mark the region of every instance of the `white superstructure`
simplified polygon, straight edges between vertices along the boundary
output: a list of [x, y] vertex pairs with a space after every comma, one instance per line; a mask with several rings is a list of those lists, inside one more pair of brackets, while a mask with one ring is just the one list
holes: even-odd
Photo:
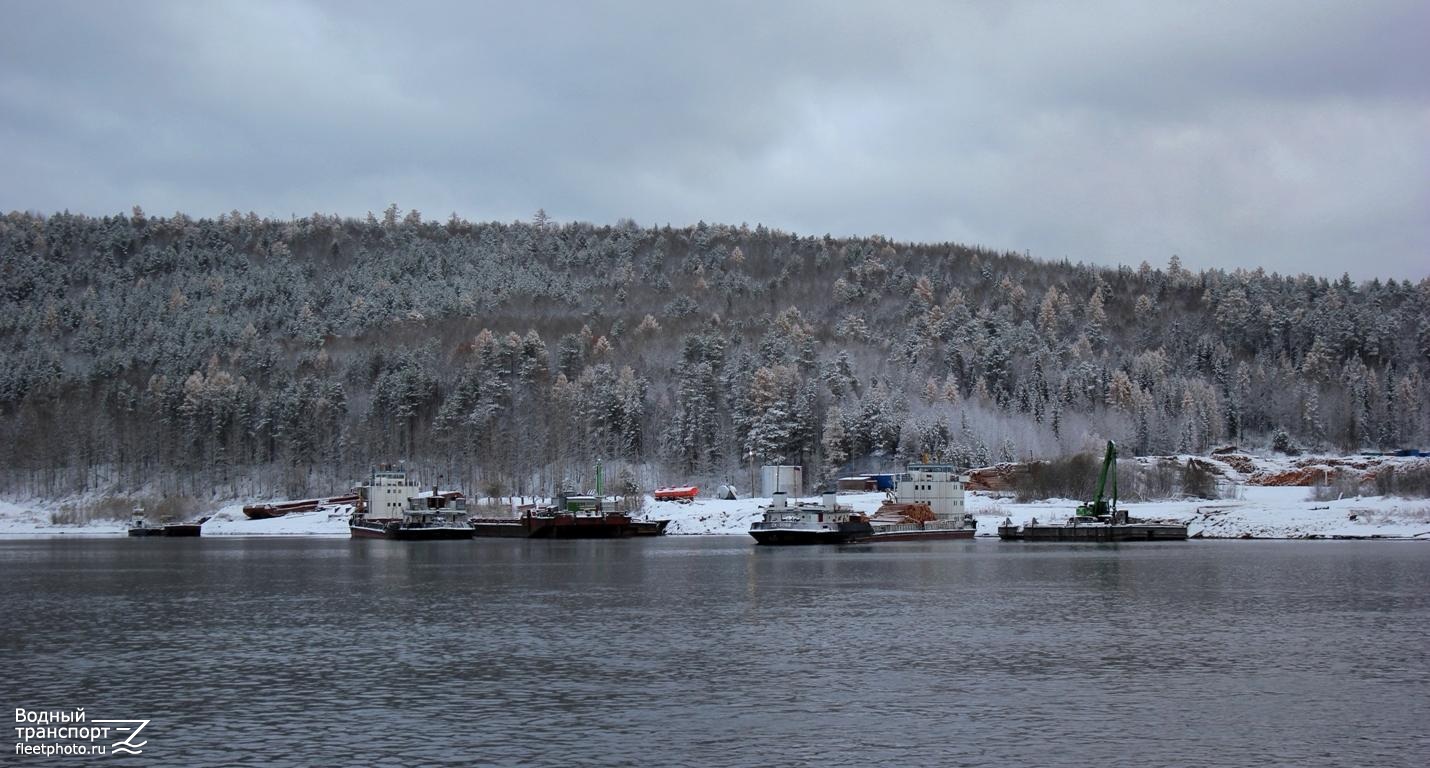
[[410, 478], [405, 470], [382, 469], [372, 471], [369, 482], [358, 489], [365, 517], [369, 520], [392, 520], [401, 519], [408, 506], [408, 499], [418, 495], [416, 481]]
[[907, 467], [907, 471], [899, 475], [896, 490], [898, 503], [926, 503], [938, 520], [962, 520], [964, 516], [964, 484], [970, 479], [965, 475], [960, 475], [952, 465], [942, 464], [912, 464]]

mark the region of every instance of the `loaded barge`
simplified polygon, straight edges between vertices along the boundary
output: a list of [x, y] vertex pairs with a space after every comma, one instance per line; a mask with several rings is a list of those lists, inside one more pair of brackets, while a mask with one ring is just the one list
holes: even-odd
[[883, 542], [952, 539], [973, 539], [976, 529], [976, 520], [964, 511], [964, 484], [968, 478], [959, 475], [951, 464], [914, 464], [897, 477], [897, 485], [870, 521], [873, 531], [865, 540], [871, 542]]

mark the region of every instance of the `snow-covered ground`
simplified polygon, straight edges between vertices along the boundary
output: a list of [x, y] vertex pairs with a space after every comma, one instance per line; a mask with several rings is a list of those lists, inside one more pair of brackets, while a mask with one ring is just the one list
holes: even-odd
[[[1315, 502], [1315, 488], [1299, 485], [1263, 485], [1259, 482], [1284, 482], [1292, 471], [1323, 475], [1339, 472], [1374, 472], [1379, 464], [1393, 461], [1403, 467], [1426, 459], [1366, 459], [1359, 457], [1298, 458], [1234, 457], [1196, 457], [1216, 467], [1222, 487], [1232, 498], [1214, 501], [1195, 499], [1119, 504], [1137, 518], [1187, 522], [1191, 536], [1209, 538], [1394, 538], [1430, 541], [1430, 500], [1387, 497], [1357, 497]], [[247, 500], [224, 503], [215, 509], [195, 512], [194, 517], [213, 515], [203, 526], [204, 536], [348, 536], [346, 508], [328, 508], [266, 520], [249, 520], [240, 511]], [[729, 500], [702, 498], [689, 503], [659, 502], [646, 498], [645, 517], [670, 520], [668, 535], [745, 535], [751, 522], [758, 520], [767, 501], [762, 498]], [[42, 535], [124, 535], [126, 521], [105, 521], [82, 525], [55, 524], [64, 506], [75, 507], [76, 499], [63, 502], [28, 501], [17, 503], [0, 501], [0, 538]], [[1023, 525], [1036, 516], [1040, 521], [1060, 521], [1071, 515], [1078, 502], [1067, 499], [1015, 504], [1007, 495], [980, 491], [967, 493], [967, 509], [977, 517], [979, 537], [996, 537], [996, 528], [1006, 518]], [[840, 494], [839, 502], [871, 514], [885, 500], [882, 493]], [[1162, 460], [1185, 462], [1189, 457], [1168, 457]]]
[[61, 505], [32, 502], [17, 504], [0, 500], [0, 538], [35, 535], [125, 535], [128, 523], [120, 521], [99, 521], [86, 525], [61, 525], [53, 522], [53, 517]]
[[243, 503], [224, 506], [203, 525], [202, 536], [349, 536], [348, 519], [353, 509], [348, 505], [323, 506], [314, 511], [293, 513], [280, 517], [261, 520], [250, 520], [242, 512]]
[[[1187, 522], [1190, 535], [1208, 538], [1272, 538], [1355, 537], [1414, 538], [1430, 541], [1430, 501], [1375, 497], [1362, 497], [1326, 502], [1309, 501], [1310, 487], [1241, 487], [1237, 498], [1217, 501], [1193, 500], [1118, 504], [1136, 518]], [[761, 513], [763, 499], [727, 501], [701, 499], [689, 504], [647, 502], [646, 513], [652, 517], [670, 517], [669, 534], [744, 534]], [[1032, 503], [1015, 503], [986, 492], [969, 492], [965, 507], [976, 516], [978, 537], [996, 537], [996, 529], [1006, 518], [1021, 526], [1035, 517], [1044, 522], [1059, 522], [1071, 515], [1078, 502], [1071, 500], [1050, 500]], [[839, 502], [867, 512], [876, 510], [884, 498], [880, 493], [840, 494]]]

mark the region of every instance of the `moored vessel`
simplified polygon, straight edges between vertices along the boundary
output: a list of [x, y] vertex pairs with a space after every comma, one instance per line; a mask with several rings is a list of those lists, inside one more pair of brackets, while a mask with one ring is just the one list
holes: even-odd
[[355, 492], [331, 497], [294, 500], [284, 502], [253, 504], [244, 506], [242, 511], [247, 518], [256, 520], [280, 517], [293, 513], [314, 511], [324, 506], [347, 504], [355, 504], [359, 497]]
[[872, 542], [952, 539], [972, 539], [976, 531], [976, 520], [965, 512], [964, 487], [967, 478], [959, 475], [951, 464], [916, 464], [907, 466], [907, 471], [898, 476], [895, 489], [871, 519], [872, 532], [867, 539]]
[[1084, 542], [1182, 541], [1188, 539], [1188, 528], [1185, 524], [1140, 520], [1129, 517], [1128, 511], [1116, 509], [1118, 498], [1116, 468], [1117, 451], [1114, 441], [1108, 441], [1094, 500], [1078, 506], [1074, 515], [1061, 524], [1039, 523], [1035, 517], [1027, 525], [1017, 526], [1008, 518], [998, 529], [999, 538], [1007, 541]]
[[618, 510], [606, 510], [604, 501], [598, 496], [574, 495], [560, 498], [557, 505], [525, 505], [515, 508], [513, 515], [504, 517], [480, 517], [469, 520], [475, 537], [485, 537], [575, 539], [580, 538], [620, 538], [638, 535], [660, 535], [668, 521], [653, 521], [659, 525], [653, 529], [650, 522], [633, 520], [629, 514]]
[[191, 523], [180, 523], [174, 522], [155, 524], [149, 522], [143, 508], [136, 508], [132, 513], [130, 525], [127, 532], [128, 536], [137, 537], [161, 536], [168, 537], [196, 537], [201, 536], [202, 526], [209, 518], [205, 517]]
[[458, 491], [441, 492], [434, 486], [430, 492], [416, 492], [417, 485], [404, 470], [385, 468], [371, 473], [368, 483], [358, 488], [358, 505], [349, 521], [350, 535], [354, 538], [376, 538], [398, 540], [436, 540], [471, 539], [474, 530], [467, 521], [465, 499]]
[[509, 516], [474, 517], [469, 520], [474, 537], [563, 539], [614, 538], [663, 535], [669, 520], [636, 520], [631, 515], [624, 497], [612, 507], [602, 491], [603, 464], [596, 462], [596, 490], [594, 495], [558, 495], [556, 505], [530, 504], [512, 508]]
[[669, 519], [642, 520], [638, 519], [632, 519], [631, 523], [632, 527], [632, 535], [637, 536], [658, 536], [663, 535], [670, 521]]
[[1073, 516], [1063, 523], [1040, 523], [1035, 517], [1026, 525], [1016, 526], [1007, 518], [998, 529], [999, 538], [1006, 541], [1062, 542], [1123, 542], [1146, 541], [1185, 541], [1188, 537], [1187, 525], [1136, 520], [1128, 517], [1125, 510], [1120, 510], [1108, 520], [1102, 520]]
[[129, 537], [137, 537], [160, 536], [164, 535], [163, 526], [149, 523], [143, 509], [137, 507], [133, 510], [127, 533]]
[[785, 491], [777, 491], [772, 495], [771, 502], [765, 509], [762, 520], [752, 523], [749, 533], [760, 545], [842, 544], [857, 541], [872, 536], [873, 529], [866, 517], [850, 508], [838, 505], [834, 492], [824, 493], [820, 502], [797, 502], [794, 506], [789, 505]]

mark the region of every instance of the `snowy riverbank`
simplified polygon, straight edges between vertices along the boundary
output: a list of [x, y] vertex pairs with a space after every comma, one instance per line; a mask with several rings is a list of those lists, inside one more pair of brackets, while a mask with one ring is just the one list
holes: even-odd
[[[1237, 498], [1211, 501], [1197, 499], [1122, 504], [1134, 517], [1187, 522], [1191, 536], [1209, 538], [1392, 538], [1430, 541], [1430, 501], [1380, 497], [1359, 497], [1328, 501], [1312, 501], [1312, 488], [1241, 486], [1234, 491]], [[672, 520], [666, 532], [672, 535], [743, 535], [760, 515], [765, 499], [714, 500], [702, 499], [686, 504], [646, 500], [645, 516]], [[249, 520], [242, 515], [242, 501], [221, 505], [203, 526], [203, 536], [348, 536], [344, 509], [324, 509], [265, 520]], [[14, 503], [0, 501], [0, 538], [28, 537], [37, 535], [110, 536], [125, 535], [125, 522], [108, 521], [82, 525], [55, 524], [53, 515], [61, 506], [42, 502]], [[1042, 521], [1058, 521], [1070, 515], [1077, 502], [1063, 499], [1020, 504], [988, 492], [969, 492], [966, 507], [978, 520], [978, 537], [993, 538], [1000, 522], [1007, 518], [1020, 525], [1035, 517]], [[840, 503], [871, 513], [884, 501], [881, 493], [840, 494]]]
[[[1135, 517], [1188, 523], [1190, 535], [1206, 538], [1303, 538], [1326, 537], [1369, 538], [1418, 538], [1430, 542], [1430, 500], [1364, 497], [1325, 502], [1308, 500], [1311, 489], [1303, 487], [1241, 487], [1238, 499], [1169, 501], [1119, 504]], [[759, 518], [763, 500], [714, 501], [700, 500], [690, 504], [650, 503], [646, 509], [651, 516], [670, 518], [669, 534], [745, 534], [751, 522]], [[1030, 503], [1015, 503], [981, 491], [967, 494], [967, 509], [977, 517], [979, 537], [996, 537], [996, 528], [1005, 518], [1021, 525], [1036, 517], [1041, 521], [1059, 521], [1071, 515], [1078, 502], [1070, 500], [1052, 500]], [[840, 495], [840, 502], [872, 513], [882, 501], [882, 493]]]

